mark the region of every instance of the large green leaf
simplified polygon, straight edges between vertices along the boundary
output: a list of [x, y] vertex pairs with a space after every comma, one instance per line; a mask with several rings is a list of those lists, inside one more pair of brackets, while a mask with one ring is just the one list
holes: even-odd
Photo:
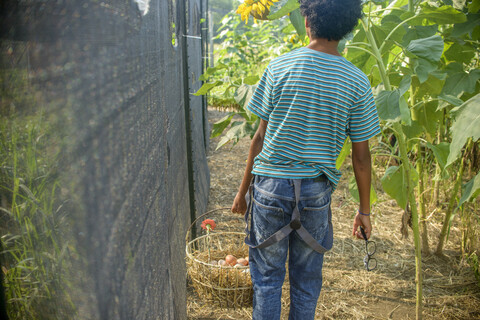
[[254, 85], [242, 84], [237, 89], [234, 96], [235, 101], [246, 109], [246, 107], [248, 104], [256, 88], [256, 86]]
[[246, 121], [252, 125], [258, 120], [258, 116], [253, 113], [248, 109], [247, 108], [243, 108], [242, 110], [236, 113], [238, 115], [242, 117]]
[[231, 127], [227, 132], [221, 139], [217, 145], [216, 149], [218, 149], [230, 141], [232, 141], [234, 145], [242, 138], [243, 138], [247, 136], [251, 136], [251, 135], [254, 130], [254, 128], [246, 121], [236, 121], [231, 124]]
[[403, 165], [399, 166], [392, 166], [387, 169], [384, 175], [381, 179], [381, 181], [384, 191], [395, 200], [400, 207], [404, 209], [406, 208], [407, 198], [406, 182], [404, 178], [403, 169]]
[[374, 67], [376, 68], [377, 61], [374, 56], [370, 54], [360, 50], [353, 48], [348, 48], [347, 57], [348, 60], [353, 64], [362, 70], [365, 74], [369, 75], [371, 74]]
[[410, 125], [412, 120], [410, 110], [406, 101], [404, 97], [402, 95], [399, 100], [399, 103], [400, 117], [403, 123], [407, 125]]
[[378, 44], [383, 44], [382, 55], [388, 52], [393, 45], [397, 42], [401, 42], [403, 37], [406, 33], [405, 28], [401, 27], [396, 29], [394, 33], [392, 33], [388, 39], [386, 44], [384, 44], [386, 38], [391, 32], [394, 28], [398, 26], [398, 22], [385, 22], [383, 20], [381, 25], [372, 25], [371, 29]]
[[480, 1], [478, 0], [474, 0], [468, 4], [468, 11], [471, 13], [477, 13], [480, 9]]
[[442, 91], [445, 81], [447, 74], [440, 71], [440, 70], [430, 72], [427, 76], [427, 79], [420, 83], [420, 77], [414, 78], [413, 81], [413, 85], [416, 90], [416, 96], [419, 97], [429, 97], [427, 96], [435, 97], [439, 95]]
[[442, 101], [439, 105], [437, 110], [441, 110], [451, 105], [455, 106], [459, 106], [463, 104], [464, 101], [454, 96], [450, 95], [443, 95], [443, 94], [438, 96], [438, 99], [442, 100]]
[[465, 92], [469, 93], [473, 93], [475, 89], [477, 81], [480, 79], [480, 70], [478, 69], [471, 70], [470, 72], [465, 72], [462, 65], [456, 62], [450, 63], [447, 67], [448, 77], [444, 86], [442, 93], [447, 95], [458, 96]]
[[478, 27], [475, 27], [471, 34], [471, 38], [474, 39], [480, 39], [480, 26], [476, 26]]
[[273, 20], [278, 19], [284, 16], [298, 8], [299, 8], [299, 5], [298, 0], [288, 0], [284, 5], [281, 1], [279, 4], [281, 6], [279, 10], [275, 10], [276, 6], [272, 6], [272, 10], [270, 14], [266, 17], [270, 20]]
[[381, 17], [381, 25], [385, 25], [391, 23], [399, 24], [404, 21], [400, 18], [401, 14], [405, 12], [406, 11], [400, 10], [392, 10], [387, 14], [386, 14]]
[[260, 79], [258, 75], [253, 75], [255, 76], [249, 76], [244, 78], [244, 83], [248, 85], [255, 85], [259, 80]]
[[472, 137], [474, 141], [478, 140], [480, 137], [480, 93], [479, 93], [461, 105], [456, 118], [451, 128], [452, 134], [452, 141], [450, 147], [450, 153], [447, 160], [447, 166], [454, 162], [458, 157], [463, 147], [469, 138]]
[[438, 105], [438, 101], [428, 101], [422, 105], [418, 108], [416, 113], [417, 119], [416, 119], [425, 129], [430, 135], [435, 135], [439, 124], [439, 120], [443, 117], [443, 111], [437, 111]]
[[443, 52], [444, 44], [442, 37], [438, 35], [436, 35], [426, 38], [418, 39], [410, 41], [410, 42], [406, 49], [409, 52], [420, 58], [427, 60], [431, 62], [435, 62], [439, 61], [441, 56]]
[[231, 112], [218, 121], [213, 124], [211, 135], [210, 137], [213, 138], [218, 136], [222, 134], [225, 129], [230, 123], [235, 113], [233, 112]]
[[472, 60], [475, 55], [475, 48], [468, 44], [461, 45], [461, 44], [454, 42], [456, 43], [452, 43], [444, 53], [444, 57], [450, 62], [454, 62], [455, 61], [461, 63], [467, 64]]
[[213, 83], [204, 83], [200, 89], [195, 93], [193, 94], [196, 96], [207, 94], [210, 90], [214, 88], [223, 84], [223, 81], [217, 81]]
[[348, 41], [350, 40], [348, 38], [347, 40], [344, 36], [344, 38], [340, 40], [338, 45], [337, 48], [339, 53], [343, 53], [345, 49], [347, 42]]
[[425, 59], [414, 59], [414, 70], [417, 76], [420, 83], [424, 83], [428, 78], [430, 74], [436, 70], [437, 70], [437, 63], [435, 63]]
[[388, 27], [384, 28], [381, 27], [383, 26], [379, 26], [374, 24], [374, 25], [371, 26], [371, 30], [377, 43], [382, 44], [384, 41], [389, 32]]
[[[417, 17], [407, 22], [411, 25], [425, 25], [438, 24], [440, 25], [445, 24], [449, 24], [462, 23], [466, 21], [466, 16], [461, 12], [457, 10], [451, 6], [445, 5], [438, 7], [433, 6], [429, 4], [425, 2], [421, 4], [421, 10]], [[402, 15], [402, 18], [410, 17], [410, 13]]]
[[478, 173], [475, 177], [465, 184], [462, 188], [462, 194], [461, 198], [459, 202], [459, 206], [461, 206], [464, 202], [473, 200], [480, 195], [480, 173]]
[[404, 133], [408, 139], [419, 137], [424, 133], [424, 129], [422, 125], [420, 125], [418, 121], [411, 121], [411, 124], [407, 126], [408, 125], [403, 125], [402, 128]]
[[352, 145], [351, 141], [347, 138], [345, 141], [343, 146], [336, 161], [336, 166], [337, 170], [339, 170], [344, 162], [346, 158], [350, 153]]
[[387, 121], [399, 121], [401, 116], [399, 106], [399, 100], [400, 96], [397, 90], [393, 91], [383, 90], [377, 95], [375, 100], [378, 112], [380, 119]]
[[306, 34], [305, 21], [302, 15], [301, 14], [299, 9], [296, 9], [290, 13], [289, 17], [291, 22], [295, 28], [300, 38], [304, 38]]
[[398, 87], [399, 92], [400, 96], [402, 96], [409, 90], [411, 83], [412, 80], [410, 75], [407, 75], [403, 77]]
[[[349, 181], [349, 190], [351, 195], [356, 202], [360, 202], [358, 187], [356, 181], [355, 176], [352, 175]], [[370, 204], [374, 204], [377, 200], [377, 195], [375, 190], [371, 184], [370, 193]]]
[[389, 1], [389, 6], [391, 7], [400, 8], [404, 7], [408, 5], [409, 0], [392, 0], [394, 1]]
[[376, 97], [376, 104], [378, 112], [379, 117], [383, 120], [390, 121], [397, 121], [401, 120], [408, 125], [409, 125], [411, 121], [410, 112], [407, 104], [399, 89], [392, 91], [384, 90], [379, 93]]
[[408, 29], [403, 38], [401, 43], [406, 47], [407, 47], [409, 43], [413, 40], [431, 37], [432, 36], [436, 34], [438, 29], [438, 25], [433, 25], [429, 26], [412, 26]]
[[222, 63], [218, 63], [214, 66], [216, 67], [208, 67], [205, 73], [200, 76], [198, 80], [201, 81], [207, 81], [209, 77], [219, 70], [226, 69], [228, 68], [228, 66]]
[[[373, 55], [361, 50], [352, 47], [348, 47], [348, 42], [347, 46], [348, 50], [347, 53], [346, 58], [351, 62], [357, 67], [361, 69], [366, 75], [371, 75], [374, 69], [377, 70], [379, 69], [376, 67], [377, 61]], [[367, 42], [366, 34], [363, 28], [360, 28], [353, 38], [352, 42], [357, 43], [363, 42]], [[371, 85], [374, 86], [374, 84]]]
[[467, 21], [463, 23], [455, 24], [452, 31], [451, 36], [454, 37], [459, 37], [467, 33], [471, 33], [474, 29], [476, 27], [480, 24], [480, 14], [470, 14], [468, 15], [467, 16]]
[[353, 38], [352, 41], [355, 42], [366, 42], [367, 38], [364, 28], [359, 28], [357, 32], [355, 33]]
[[444, 170], [447, 160], [449, 153], [450, 144], [446, 142], [442, 142], [436, 145], [430, 144], [432, 143], [427, 142], [426, 146], [433, 152], [436, 160], [440, 166], [441, 169]]

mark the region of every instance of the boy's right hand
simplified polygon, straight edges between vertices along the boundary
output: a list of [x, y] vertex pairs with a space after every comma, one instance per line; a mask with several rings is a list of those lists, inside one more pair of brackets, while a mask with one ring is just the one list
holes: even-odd
[[245, 198], [245, 195], [243, 195], [239, 193], [238, 192], [234, 200], [231, 210], [232, 213], [245, 214], [246, 210], [247, 210], [247, 206]]

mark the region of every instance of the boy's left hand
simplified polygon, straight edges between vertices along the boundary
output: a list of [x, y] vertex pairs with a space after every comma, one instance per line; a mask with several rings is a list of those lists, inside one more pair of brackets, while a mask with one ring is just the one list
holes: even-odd
[[359, 239], [363, 239], [363, 237], [360, 231], [359, 232], [359, 227], [363, 227], [365, 231], [367, 237], [368, 238], [364, 240], [369, 240], [372, 231], [372, 227], [370, 219], [370, 216], [361, 215], [358, 211], [354, 219], [353, 226], [353, 230], [352, 235], [357, 237]]

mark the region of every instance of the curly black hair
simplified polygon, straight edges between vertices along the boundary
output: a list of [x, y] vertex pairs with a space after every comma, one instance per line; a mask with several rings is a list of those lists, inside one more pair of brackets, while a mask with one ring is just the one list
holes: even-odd
[[339, 41], [354, 29], [363, 13], [362, 8], [362, 0], [299, 0], [301, 14], [306, 18], [309, 23], [311, 34], [313, 38], [326, 38], [324, 39]]

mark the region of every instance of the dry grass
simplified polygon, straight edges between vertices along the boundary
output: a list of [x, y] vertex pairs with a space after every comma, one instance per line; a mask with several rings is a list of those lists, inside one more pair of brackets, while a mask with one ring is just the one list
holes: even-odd
[[[344, 176], [333, 196], [332, 206], [335, 240], [333, 249], [325, 255], [323, 274], [324, 283], [317, 307], [317, 319], [415, 319], [415, 264], [412, 238], [402, 239], [400, 232], [402, 210], [385, 195], [378, 191], [379, 202], [375, 205], [373, 218], [374, 230], [372, 237], [378, 247], [375, 256], [378, 262], [378, 269], [369, 273], [363, 269], [364, 243], [351, 237], [351, 225], [356, 206], [348, 192], [348, 178], [353, 172], [346, 162], [343, 169]], [[460, 223], [454, 220], [449, 240], [445, 248], [446, 257], [442, 258], [431, 256], [423, 258], [424, 282], [424, 319], [480, 319], [480, 289], [470, 268], [461, 258], [459, 240], [462, 232], [456, 227]], [[243, 175], [250, 139], [241, 140], [234, 148], [225, 147], [215, 151], [217, 140], [213, 138], [210, 142], [210, 150], [208, 159], [211, 172], [211, 183], [209, 209], [230, 206]], [[190, 286], [188, 298], [188, 311], [189, 319], [251, 319], [251, 307], [237, 310], [216, 308], [204, 303]], [[438, 209], [429, 219], [430, 246], [435, 245], [441, 226], [440, 221], [443, 216]], [[282, 319], [288, 319], [289, 297], [288, 282], [286, 282], [282, 299]], [[221, 112], [209, 110], [210, 122], [218, 120], [223, 116]]]

